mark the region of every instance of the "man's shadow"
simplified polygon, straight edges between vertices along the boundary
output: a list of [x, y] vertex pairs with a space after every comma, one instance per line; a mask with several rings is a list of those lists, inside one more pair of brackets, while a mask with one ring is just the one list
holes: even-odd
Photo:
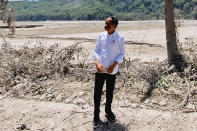
[[124, 126], [124, 125], [117, 122], [115, 123], [111, 123], [109, 127], [109, 125], [106, 120], [105, 122], [103, 122], [101, 126], [93, 130], [94, 131], [130, 131], [127, 129], [128, 128]]

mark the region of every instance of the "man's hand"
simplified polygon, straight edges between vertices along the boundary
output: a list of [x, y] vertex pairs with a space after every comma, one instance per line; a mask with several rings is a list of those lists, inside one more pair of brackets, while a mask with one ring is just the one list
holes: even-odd
[[95, 62], [98, 73], [100, 73], [104, 72], [102, 65], [100, 64], [98, 59], [97, 58]]
[[115, 67], [111, 66], [107, 69], [107, 73], [111, 73], [110, 74], [113, 72], [114, 68]]
[[111, 74], [118, 63], [119, 62], [114, 62], [114, 64], [110, 66], [107, 70], [108, 71], [106, 72]]

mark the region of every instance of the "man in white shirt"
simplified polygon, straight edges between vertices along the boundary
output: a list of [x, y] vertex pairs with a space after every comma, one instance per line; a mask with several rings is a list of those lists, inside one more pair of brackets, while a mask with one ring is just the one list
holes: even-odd
[[105, 81], [106, 79], [106, 102], [105, 109], [106, 117], [109, 122], [115, 122], [116, 118], [114, 114], [111, 109], [111, 103], [112, 105], [114, 87], [115, 85], [116, 75], [118, 71], [118, 63], [121, 63], [123, 60], [125, 50], [124, 41], [124, 37], [117, 32], [116, 33], [116, 29], [118, 24], [118, 19], [114, 17], [108, 17], [105, 22], [105, 26], [104, 27], [106, 31], [100, 34], [98, 39], [96, 45], [94, 52], [95, 53], [93, 57], [95, 61], [96, 67], [95, 69], [96, 73], [95, 78], [94, 99], [94, 110], [93, 127], [96, 128], [100, 126], [101, 125], [101, 121], [99, 117], [100, 109], [100, 104], [103, 87]]

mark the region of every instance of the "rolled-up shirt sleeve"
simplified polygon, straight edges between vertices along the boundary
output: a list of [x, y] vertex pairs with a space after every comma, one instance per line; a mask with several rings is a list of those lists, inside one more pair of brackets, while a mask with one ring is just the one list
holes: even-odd
[[124, 37], [121, 37], [120, 43], [121, 41], [119, 49], [119, 53], [117, 57], [115, 59], [116, 62], [121, 63], [123, 62], [123, 60], [125, 52], [125, 44]]
[[100, 34], [99, 37], [96, 43], [96, 46], [94, 50], [94, 55], [92, 57], [95, 61], [95, 59], [99, 59], [99, 58], [100, 44], [99, 45], [100, 41]]

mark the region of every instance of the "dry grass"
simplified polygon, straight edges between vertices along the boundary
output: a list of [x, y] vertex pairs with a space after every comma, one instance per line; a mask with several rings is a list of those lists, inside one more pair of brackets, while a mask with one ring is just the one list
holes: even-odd
[[82, 48], [78, 46], [78, 44], [62, 49], [58, 49], [58, 45], [51, 46], [50, 48], [46, 48], [41, 44], [43, 43], [38, 43], [38, 46], [37, 46], [33, 48], [24, 47], [18, 50], [14, 49], [10, 47], [3, 47], [0, 51], [1, 56], [0, 57], [0, 87], [3, 92], [11, 90], [13, 86], [15, 86], [24, 82], [25, 81], [28, 83], [37, 83], [44, 80], [53, 79], [61, 79], [62, 77], [66, 77], [70, 72], [70, 68], [73, 66], [71, 62], [75, 60], [77, 55], [82, 52]]
[[[45, 96], [44, 100], [54, 100], [60, 93], [64, 99], [69, 98], [72, 104], [74, 99], [79, 98], [79, 95], [73, 95], [80, 91], [85, 92], [81, 97], [90, 105], [92, 105], [92, 95], [94, 84], [94, 80], [93, 63], [88, 63], [86, 58], [88, 58], [88, 52], [81, 48], [78, 44], [61, 49], [56, 45], [52, 46], [49, 48], [45, 48], [42, 43], [38, 43], [38, 45], [32, 48], [24, 47], [18, 50], [12, 48], [4, 45], [0, 51], [0, 94], [7, 94], [13, 97], [33, 98], [35, 96]], [[118, 75], [115, 93], [115, 99], [137, 103], [141, 103], [148, 99], [152, 100], [155, 99], [159, 102], [163, 100], [167, 100], [168, 106], [162, 107], [156, 107], [159, 108], [169, 110], [179, 107], [184, 108], [189, 102], [196, 105], [197, 83], [197, 67], [196, 69], [197, 61], [196, 52], [194, 47], [196, 43], [185, 43], [186, 47], [182, 48], [181, 52], [187, 61], [188, 65], [183, 72], [176, 72], [169, 74], [164, 73], [166, 70], [168, 65], [166, 61], [161, 62], [157, 61], [145, 63], [137, 59], [131, 61], [130, 58], [125, 58], [123, 63], [120, 66], [120, 71], [121, 75]], [[70, 87], [70, 89], [65, 86], [74, 81], [81, 82], [81, 87], [79, 88]], [[65, 90], [55, 90], [62, 82]]]
[[[129, 58], [125, 59], [124, 63], [121, 67], [122, 77], [121, 75], [119, 81], [122, 80], [122, 84], [119, 89], [117, 98], [120, 100], [128, 100], [132, 102], [143, 102], [147, 99], [157, 101], [158, 105], [162, 100], [167, 101], [169, 105], [167, 110], [176, 109], [184, 109], [189, 103], [192, 104], [197, 105], [197, 76], [197, 53], [196, 48], [197, 44], [192, 41], [193, 40], [189, 40], [181, 45], [179, 45], [179, 49], [185, 60], [187, 64], [183, 71], [177, 71], [173, 73], [165, 73], [168, 68], [167, 60], [160, 62], [156, 61], [147, 63], [143, 63], [138, 60], [131, 61]], [[122, 90], [121, 87], [125, 87]], [[125, 93], [119, 93], [123, 91]], [[123, 96], [122, 98], [118, 96]]]

